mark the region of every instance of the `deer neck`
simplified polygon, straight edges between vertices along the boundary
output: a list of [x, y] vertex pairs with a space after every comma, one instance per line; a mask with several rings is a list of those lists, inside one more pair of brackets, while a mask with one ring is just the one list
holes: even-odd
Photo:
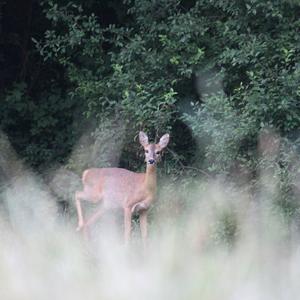
[[156, 167], [155, 165], [151, 165], [147, 164], [145, 176], [145, 186], [147, 190], [153, 193], [157, 192], [156, 191], [157, 180]]

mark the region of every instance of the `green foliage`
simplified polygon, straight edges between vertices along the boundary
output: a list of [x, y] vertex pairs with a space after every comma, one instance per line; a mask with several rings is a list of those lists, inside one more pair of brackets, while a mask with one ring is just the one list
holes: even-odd
[[227, 246], [232, 246], [237, 238], [238, 236], [238, 230], [239, 226], [236, 214], [236, 212], [230, 211], [230, 207], [222, 211], [221, 211], [217, 217], [217, 219], [213, 229], [212, 236], [213, 240], [218, 244], [224, 244]]
[[195, 134], [201, 137], [209, 137], [206, 154], [210, 170], [229, 171], [232, 164], [237, 159], [253, 158], [255, 156], [257, 139], [261, 130], [265, 128], [276, 128], [284, 137], [295, 131], [299, 126], [299, 81], [299, 36], [297, 30], [299, 23], [297, 15], [300, 6], [295, 4], [292, 11], [289, 3], [278, 1], [265, 3], [260, 1], [230, 2], [232, 4], [215, 1], [198, 1], [197, 6], [207, 11], [208, 3], [217, 10], [219, 15], [208, 34], [213, 46], [207, 50], [214, 59], [211, 65], [219, 77], [223, 78], [223, 87], [226, 94], [211, 92], [208, 95], [201, 93], [202, 103], [192, 103], [194, 114], [186, 114], [184, 118], [191, 124]]
[[[234, 1], [201, 0], [191, 3], [174, 0], [164, 0], [159, 2], [139, 1], [125, 1], [131, 21], [124, 25], [114, 24], [104, 27], [95, 15], [86, 13], [82, 7], [71, 4], [60, 6], [51, 1], [45, 10], [52, 26], [46, 33], [43, 41], [37, 42], [39, 51], [44, 58], [56, 61], [64, 66], [69, 82], [73, 85], [68, 94], [86, 103], [86, 116], [96, 118], [101, 125], [118, 116], [125, 129], [125, 139], [122, 161], [130, 161], [125, 166], [138, 167], [134, 162], [137, 150], [132, 148], [132, 136], [142, 129], [159, 135], [166, 131], [171, 131], [175, 137], [180, 129], [174, 125], [179, 120], [189, 125], [195, 140], [199, 141], [206, 160], [198, 159], [199, 150], [188, 151], [190, 145], [194, 144], [190, 136], [184, 148], [179, 148], [183, 135], [173, 141], [172, 155], [168, 157], [167, 169], [178, 176], [187, 171], [186, 164], [194, 161], [194, 167], [204, 169], [201, 173], [230, 174], [236, 164], [252, 173], [259, 173], [263, 158], [258, 155], [257, 146], [261, 130], [270, 129], [287, 138], [300, 126], [299, 95], [300, 71], [298, 63], [300, 57], [299, 44], [299, 4], [285, 1], [262, 2], [254, 0]], [[287, 180], [281, 190], [290, 190], [291, 181]], [[280, 159], [272, 163], [279, 167]], [[278, 172], [284, 172], [284, 168], [278, 167]]]
[[[100, 135], [120, 142], [120, 156], [111, 159], [108, 148], [103, 147], [103, 155], [92, 155], [88, 159], [70, 160], [70, 167], [76, 170], [86, 164], [110, 165], [112, 161], [131, 169], [139, 169], [141, 165], [137, 161], [138, 148], [134, 146], [134, 138], [139, 130], [146, 130], [154, 139], [166, 132], [170, 132], [172, 136], [169, 154], [166, 158], [164, 169], [177, 180], [185, 174], [206, 176], [217, 174], [232, 175], [235, 166], [247, 171], [255, 189], [258, 175], [266, 159], [258, 149], [261, 133], [268, 129], [292, 145], [297, 142], [300, 123], [300, 71], [299, 67], [300, 51], [299, 21], [300, 5], [297, 1], [261, 1], [257, 0], [229, 1], [211, 0], [181, 1], [177, 0], [143, 1], [126, 0], [121, 5], [116, 1], [106, 4], [91, 0], [86, 2], [50, 0], [41, 2], [47, 27], [42, 38], [33, 34], [32, 41], [43, 60], [41, 64], [52, 72], [43, 78], [50, 83], [46, 88], [43, 84], [32, 94], [27, 83], [18, 83], [7, 89], [2, 95], [5, 110], [2, 114], [2, 127], [12, 135], [17, 144], [26, 144], [22, 151], [27, 160], [36, 165], [46, 161], [61, 161], [71, 149], [81, 124], [76, 128], [64, 125], [82, 118], [72, 112], [81, 112], [87, 120], [97, 121], [89, 144], [98, 144]], [[275, 175], [279, 178], [280, 198], [277, 202], [287, 213], [298, 210], [298, 204], [291, 200], [295, 193], [292, 187], [299, 171], [290, 172], [294, 161], [285, 147], [281, 147], [278, 156], [269, 162]], [[30, 123], [27, 136], [20, 130], [14, 135], [14, 128], [21, 125], [12, 116]], [[102, 11], [109, 8], [119, 17], [106, 21]], [[81, 153], [88, 153], [84, 148]]]
[[238, 114], [237, 110], [234, 107], [234, 97], [228, 97], [222, 94], [213, 94], [205, 99], [203, 105], [192, 103], [194, 114], [195, 115], [185, 114], [184, 118], [190, 125], [194, 134], [202, 139], [206, 140], [207, 147], [206, 148], [207, 167], [209, 171], [216, 172], [227, 172], [235, 161], [240, 157], [240, 148], [245, 138], [250, 137], [258, 128], [247, 118], [242, 114]]
[[[216, 1], [198, 1], [191, 9], [185, 10], [179, 1], [167, 0], [155, 3], [146, 1], [134, 2], [128, 1], [129, 13], [135, 22], [126, 27], [119, 27], [112, 25], [106, 28], [101, 28], [95, 15], [84, 15], [83, 9], [73, 4], [61, 7], [51, 2], [46, 14], [56, 30], [46, 31], [44, 43], [39, 44], [40, 53], [47, 59], [56, 58], [62, 65], [67, 65], [69, 80], [74, 83], [76, 88], [70, 93], [86, 99], [89, 108], [86, 115], [95, 115], [100, 119], [117, 113], [137, 129], [146, 128], [159, 132], [171, 128], [181, 102], [189, 97], [194, 103], [195, 115], [187, 115], [183, 118], [191, 123], [195, 133], [211, 135], [214, 147], [209, 144], [207, 156], [218, 156], [212, 169], [229, 169], [228, 161], [234, 160], [238, 154], [240, 145], [245, 138], [254, 141], [260, 128], [275, 127], [285, 134], [299, 126], [299, 113], [297, 104], [299, 99], [299, 68], [297, 64], [299, 57], [298, 48], [299, 36], [296, 29], [299, 22], [296, 13], [299, 8], [296, 4], [292, 13], [288, 2], [262, 3], [258, 1], [233, 2], [227, 3]], [[206, 95], [200, 90], [200, 96], [204, 102], [200, 104], [190, 87], [192, 74], [198, 75], [200, 70], [216, 70], [217, 75], [222, 77], [225, 94]], [[102, 42], [109, 42], [109, 52], [103, 52]], [[87, 56], [93, 58], [92, 66]]]
[[65, 97], [60, 89], [51, 88], [46, 92], [40, 95], [40, 98], [35, 99], [27, 94], [27, 87], [25, 83], [15, 84], [3, 97], [2, 102], [2, 109], [0, 113], [1, 123], [1, 127], [9, 136], [15, 148], [21, 156], [25, 158], [26, 162], [30, 165], [36, 166], [54, 163], [64, 162], [65, 157], [67, 152], [71, 151], [75, 137], [74, 132], [79, 131], [78, 124], [73, 124], [74, 110], [74, 102], [71, 98]]
[[[162, 14], [169, 14], [169, 19], [165, 21], [161, 18], [161, 23], [157, 26], [145, 20], [152, 17], [149, 11], [144, 11], [141, 17], [139, 5], [131, 7], [129, 11], [131, 15], [137, 22], [130, 27], [118, 27], [112, 24], [106, 28], [101, 28], [94, 15], [89, 16], [85, 15], [81, 8], [73, 4], [60, 7], [50, 1], [47, 16], [55, 30], [47, 31], [43, 42], [36, 42], [40, 54], [47, 60], [54, 60], [64, 66], [69, 82], [75, 87], [69, 90], [69, 96], [81, 99], [88, 108], [84, 114], [89, 118], [96, 118], [99, 124], [105, 123], [116, 115], [123, 121], [127, 137], [124, 150], [128, 157], [136, 156], [126, 150], [132, 148], [132, 137], [140, 129], [155, 133], [155, 138], [165, 132], [171, 130], [178, 114], [178, 108], [176, 104], [185, 92], [180, 88], [186, 81], [190, 82], [193, 71], [201, 62], [204, 54], [203, 49], [197, 45], [197, 38], [200, 34], [189, 26], [198, 19], [186, 12], [187, 21], [184, 15], [177, 18], [178, 4], [172, 6], [172, 0]], [[107, 43], [108, 50], [103, 50], [103, 43]], [[182, 22], [186, 22], [186, 26], [182, 28]], [[185, 46], [189, 41], [190, 47]]]
[[[48, 42], [42, 46], [37, 40], [33, 39], [42, 56], [44, 56], [45, 60], [57, 58], [62, 65], [71, 65], [75, 63], [79, 63], [85, 59], [89, 59], [94, 61], [101, 58], [99, 54], [99, 45], [103, 39], [99, 24], [97, 23], [95, 15], [91, 13], [91, 16], [81, 16], [82, 11], [82, 7], [70, 3], [64, 7], [58, 8], [58, 5], [53, 3], [52, 1], [49, 1], [49, 6], [47, 10], [45, 10], [46, 16], [52, 23], [53, 29], [45, 31], [45, 37]], [[80, 49], [81, 53], [80, 57], [77, 57], [77, 53]], [[55, 31], [56, 28], [58, 32]]]
[[[110, 49], [107, 54], [105, 64], [102, 55], [98, 52], [98, 60], [93, 60], [93, 68], [83, 59], [81, 66], [69, 65], [69, 77], [77, 86], [76, 90], [71, 92], [87, 99], [89, 109], [87, 115], [95, 115], [100, 118], [117, 112], [137, 128], [146, 128], [160, 132], [171, 128], [174, 114], [177, 110], [174, 105], [178, 98], [179, 85], [191, 76], [195, 67], [201, 62], [204, 52], [197, 44], [197, 37], [202, 34], [190, 27], [196, 19], [188, 13], [177, 17], [178, 5], [171, 0], [169, 4], [161, 7], [161, 14], [169, 15], [168, 20], [160, 20], [159, 25], [149, 21], [151, 11], [142, 10], [142, 2], [128, 10], [137, 22], [133, 27], [119, 28], [113, 25], [104, 29], [97, 28], [93, 31], [93, 25], [87, 31], [91, 33], [90, 39], [97, 41], [94, 46], [99, 50], [101, 32], [106, 34], [107, 38], [103, 39], [110, 44]], [[49, 19], [56, 23], [58, 19], [65, 24], [66, 30], [65, 34], [46, 32], [43, 46], [39, 45], [40, 52], [45, 58], [58, 57], [58, 61], [64, 63], [71, 60], [72, 54], [67, 49], [77, 48], [84, 58], [85, 46], [79, 38], [75, 43], [71, 36], [83, 36], [80, 26], [86, 19], [93, 18], [92, 24], [95, 24], [95, 18], [82, 15], [77, 17], [73, 16], [70, 22], [70, 13], [66, 13], [67, 6], [57, 10], [57, 6], [52, 4]], [[89, 47], [93, 48], [93, 42], [89, 43]], [[91, 50], [94, 58], [96, 52]], [[64, 57], [66, 52], [68, 58]], [[186, 47], [188, 42], [190, 46]]]

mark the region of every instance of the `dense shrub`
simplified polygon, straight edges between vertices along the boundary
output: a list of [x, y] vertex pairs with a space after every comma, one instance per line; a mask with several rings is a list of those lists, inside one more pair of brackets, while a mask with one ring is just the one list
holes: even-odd
[[[257, 189], [257, 180], [266, 158], [259, 149], [261, 135], [268, 131], [282, 141], [275, 156], [269, 162], [280, 183], [280, 199], [277, 203], [290, 215], [289, 207], [295, 212], [297, 206], [292, 199], [295, 195], [293, 185], [298, 175], [293, 166], [297, 149], [300, 112], [299, 25], [300, 4], [296, 1], [261, 1], [255, 0], [233, 1], [204, 0], [192, 1], [167, 0], [155, 1], [113, 1], [106, 6], [95, 1], [80, 2], [52, 1], [42, 1], [44, 21], [47, 25], [43, 36], [32, 34], [32, 40], [44, 63], [61, 76], [53, 75], [51, 87], [45, 93], [38, 89], [33, 102], [25, 84], [17, 84], [7, 90], [2, 98], [6, 108], [2, 115], [4, 129], [9, 132], [13, 140], [21, 141], [20, 130], [13, 135], [10, 124], [16, 122], [10, 115], [14, 114], [30, 122], [29, 136], [24, 136], [23, 144], [34, 141], [21, 152], [29, 162], [38, 165], [45, 161], [60, 161], [59, 157], [66, 157], [78, 136], [78, 130], [64, 125], [80, 118], [74, 118], [73, 112], [78, 111], [93, 124], [89, 144], [97, 144], [97, 137], [104, 136], [113, 144], [118, 141], [119, 152], [114, 157], [104, 154], [111, 152], [107, 147], [97, 156], [97, 146], [90, 158], [69, 160], [69, 167], [77, 171], [87, 165], [119, 165], [137, 170], [141, 165], [137, 158], [138, 148], [134, 140], [139, 129], [148, 131], [153, 139], [169, 130], [173, 138], [164, 169], [178, 180], [183, 174], [207, 176], [221, 174], [229, 176], [242, 173], [233, 170], [243, 170], [249, 182]], [[100, 11], [110, 9], [114, 16], [109, 21]], [[62, 151], [50, 149], [54, 143]], [[287, 143], [296, 149], [288, 152]], [[90, 153], [91, 148], [87, 147], [81, 152]], [[38, 106], [35, 99], [42, 99]]]

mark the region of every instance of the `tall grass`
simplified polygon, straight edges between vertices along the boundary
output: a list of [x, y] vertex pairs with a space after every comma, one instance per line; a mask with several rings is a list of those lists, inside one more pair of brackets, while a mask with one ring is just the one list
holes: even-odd
[[112, 226], [109, 215], [93, 229], [91, 240], [86, 242], [76, 230], [76, 217], [65, 218], [58, 214], [58, 209], [52, 196], [47, 187], [32, 173], [14, 161], [14, 166], [18, 166], [2, 188], [4, 201], [0, 222], [1, 245], [0, 250], [0, 299], [119, 299], [231, 299], [235, 300], [260, 299], [298, 299], [300, 292], [299, 280], [300, 272], [300, 252], [297, 222], [289, 221], [272, 204], [277, 192], [277, 180], [262, 171], [261, 178], [263, 188], [257, 193], [257, 197], [253, 198], [250, 193], [221, 178], [198, 182], [185, 194], [180, 186], [174, 187], [166, 180], [160, 183], [159, 198], [151, 212], [148, 247], [145, 251], [141, 245], [137, 226], [134, 226], [133, 242], [125, 247], [122, 241], [122, 222], [117, 223], [116, 227]]

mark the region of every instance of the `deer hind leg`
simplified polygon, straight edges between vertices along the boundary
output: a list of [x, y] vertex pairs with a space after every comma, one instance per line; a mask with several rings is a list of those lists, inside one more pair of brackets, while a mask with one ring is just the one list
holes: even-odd
[[89, 237], [89, 230], [90, 226], [96, 222], [103, 214], [105, 211], [105, 210], [102, 206], [101, 208], [88, 218], [84, 224], [83, 231], [84, 236], [88, 241]]
[[90, 216], [87, 220], [84, 225], [87, 227], [91, 226], [94, 223], [101, 217], [105, 210], [102, 206], [100, 209]]
[[77, 191], [75, 194], [75, 200], [77, 213], [78, 221], [78, 225], [76, 229], [76, 231], [78, 231], [82, 229], [84, 225], [83, 215], [82, 211], [81, 202], [80, 202], [83, 198], [84, 200], [84, 192], [80, 191]]
[[76, 230], [78, 231], [84, 228], [85, 225], [84, 218], [81, 205], [81, 200], [89, 201], [95, 203], [99, 202], [102, 198], [102, 197], [101, 193], [97, 193], [95, 194], [92, 190], [88, 188], [84, 188], [84, 190], [82, 191], [77, 191], [75, 194], [75, 199], [77, 212], [78, 220], [78, 226]]
[[146, 249], [147, 239], [147, 210], [143, 210], [140, 214], [139, 221], [140, 219], [140, 223], [141, 235], [143, 243], [144, 249]]
[[132, 213], [131, 208], [125, 208], [124, 211], [124, 236], [125, 244], [128, 244], [130, 240], [131, 232], [131, 225]]

